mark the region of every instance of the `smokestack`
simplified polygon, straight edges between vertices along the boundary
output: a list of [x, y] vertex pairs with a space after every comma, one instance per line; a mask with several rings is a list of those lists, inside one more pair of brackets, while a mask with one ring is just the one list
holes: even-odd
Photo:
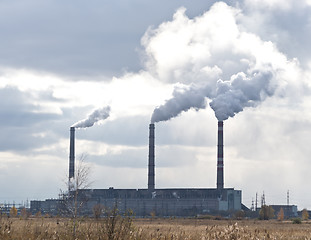
[[69, 162], [69, 182], [71, 178], [74, 178], [75, 158], [75, 127], [70, 127], [70, 145]]
[[223, 147], [223, 121], [218, 121], [218, 134], [217, 157], [217, 189], [220, 190], [224, 188], [224, 173], [223, 168], [224, 170]]
[[148, 166], [148, 190], [150, 191], [154, 191], [155, 187], [155, 143], [154, 145], [155, 139], [155, 133], [154, 135], [155, 124], [151, 123], [149, 126], [149, 147]]

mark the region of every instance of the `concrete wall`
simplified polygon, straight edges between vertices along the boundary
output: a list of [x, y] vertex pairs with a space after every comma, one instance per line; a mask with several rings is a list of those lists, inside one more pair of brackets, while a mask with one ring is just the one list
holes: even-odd
[[225, 189], [220, 190], [214, 189], [155, 189], [152, 193], [146, 189], [111, 189], [102, 189], [86, 190], [80, 193], [83, 197], [88, 199], [85, 210], [87, 214], [92, 214], [92, 210], [95, 205], [99, 204], [107, 208], [112, 209], [115, 205], [122, 214], [131, 209], [136, 216], [147, 216], [151, 214], [151, 212], [158, 216], [194, 216], [198, 214], [203, 214], [220, 211], [234, 211], [241, 210], [241, 190]]
[[153, 213], [157, 216], [194, 216], [198, 214], [202, 214], [207, 213], [211, 211], [217, 211], [219, 202], [217, 199], [101, 199], [99, 202], [90, 200], [86, 204], [85, 210], [87, 210], [86, 214], [92, 214], [92, 209], [96, 204], [100, 204], [104, 207], [108, 209], [112, 209], [116, 206], [121, 214], [125, 213], [129, 210], [132, 210], [136, 216], [149, 216]]
[[[95, 205], [99, 205], [107, 209], [111, 209], [116, 206], [121, 214], [123, 214], [129, 210], [132, 210], [136, 216], [150, 216], [152, 212], [157, 216], [194, 216], [201, 214], [214, 213], [218, 211], [234, 211], [241, 210], [241, 191], [232, 189], [233, 188], [220, 190], [214, 189], [156, 189], [152, 192], [147, 189], [118, 189], [111, 188], [107, 189], [91, 189], [79, 190], [79, 201], [84, 202], [84, 205], [81, 213], [84, 215], [93, 215], [93, 209]], [[57, 209], [62, 201], [59, 200], [48, 200], [44, 201], [31, 201], [31, 208], [33, 212], [42, 211], [40, 212], [53, 214], [56, 212], [61, 212]]]

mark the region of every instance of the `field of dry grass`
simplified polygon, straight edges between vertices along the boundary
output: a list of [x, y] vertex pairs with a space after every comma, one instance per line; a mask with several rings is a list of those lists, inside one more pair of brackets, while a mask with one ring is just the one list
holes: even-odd
[[59, 239], [63, 240], [70, 239], [132, 239], [139, 239], [143, 240], [154, 239], [169, 239], [173, 240], [190, 239], [196, 240], [211, 239], [311, 239], [311, 222], [304, 222], [301, 224], [294, 224], [290, 221], [284, 221], [282, 222], [274, 220], [267, 221], [251, 220], [239, 220], [241, 221], [225, 220], [191, 219], [143, 219], [121, 218], [118, 217], [113, 219], [102, 219], [98, 220], [90, 219], [79, 219], [79, 221], [74, 221], [69, 219], [51, 218], [31, 218], [26, 220], [22, 220], [17, 218], [0, 218], [0, 239]]
[[151, 222], [144, 220], [138, 220], [134, 223], [144, 232], [147, 233], [148, 239], [311, 239], [311, 223], [307, 222], [300, 224], [293, 224], [292, 221], [285, 221], [281, 222], [276, 220], [265, 221], [253, 220], [242, 220], [238, 221], [226, 220], [210, 220], [188, 219], [182, 219], [170, 220], [164, 219], [166, 220], [155, 220]]

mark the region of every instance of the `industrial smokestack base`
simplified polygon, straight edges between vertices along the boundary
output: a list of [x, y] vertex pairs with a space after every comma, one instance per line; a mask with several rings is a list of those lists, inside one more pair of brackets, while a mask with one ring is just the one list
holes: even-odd
[[148, 166], [148, 190], [150, 191], [154, 191], [155, 187], [155, 123], [154, 125], [153, 123], [149, 125], [149, 147]]
[[69, 162], [69, 182], [70, 180], [70, 179], [74, 178], [75, 161], [75, 127], [70, 127], [70, 145]]
[[223, 121], [218, 121], [218, 135], [217, 154], [217, 188], [218, 190], [222, 190], [224, 187], [224, 165], [223, 142]]

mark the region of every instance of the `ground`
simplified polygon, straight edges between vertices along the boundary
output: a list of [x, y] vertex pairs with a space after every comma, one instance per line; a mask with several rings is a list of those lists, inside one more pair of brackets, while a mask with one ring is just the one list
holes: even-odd
[[41, 217], [25, 219], [1, 217], [0, 222], [0, 239], [79, 239], [147, 239], [211, 239], [311, 239], [311, 222], [305, 220], [300, 224], [294, 224], [291, 220], [286, 221], [268, 220], [270, 221], [250, 220], [219, 220], [207, 219], [157, 218], [139, 219], [127, 217], [125, 218], [110, 216], [109, 218], [95, 219], [87, 218], [79, 219], [53, 218], [47, 218]]

